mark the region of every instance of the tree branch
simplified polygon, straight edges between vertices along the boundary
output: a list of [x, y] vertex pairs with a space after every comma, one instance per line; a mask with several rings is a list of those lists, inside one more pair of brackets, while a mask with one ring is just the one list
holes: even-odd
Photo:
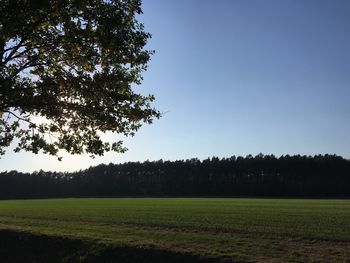
[[19, 120], [21, 120], [32, 124], [33, 123], [29, 121], [31, 120], [23, 118], [10, 111], [6, 110], [2, 112], [10, 114], [12, 115], [18, 119]]
[[29, 61], [22, 66], [17, 69], [14, 73], [15, 74], [12, 74], [11, 78], [13, 78], [19, 74], [19, 73], [28, 68], [35, 67], [35, 66], [39, 66], [46, 65], [46, 63], [34, 63], [31, 61]]
[[[10, 53], [5, 59], [2, 63], [3, 65], [7, 64], [10, 60], [12, 60], [13, 55], [17, 52], [22, 45], [24, 41], [23, 37], [18, 44], [14, 47]], [[5, 50], [4, 53], [6, 52]]]

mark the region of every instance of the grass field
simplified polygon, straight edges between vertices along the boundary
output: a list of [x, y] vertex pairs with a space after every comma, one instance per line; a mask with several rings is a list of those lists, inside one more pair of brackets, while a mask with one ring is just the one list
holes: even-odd
[[350, 262], [350, 200], [311, 200], [267, 199], [171, 198], [109, 198], [107, 199], [73, 199], [27, 200], [0, 201], [0, 223], [2, 228], [14, 229], [37, 234], [93, 240], [99, 243], [120, 247], [138, 247], [194, 254], [203, 258], [215, 258], [218, 262], [227, 260], [248, 262], [252, 261], [261, 262]]

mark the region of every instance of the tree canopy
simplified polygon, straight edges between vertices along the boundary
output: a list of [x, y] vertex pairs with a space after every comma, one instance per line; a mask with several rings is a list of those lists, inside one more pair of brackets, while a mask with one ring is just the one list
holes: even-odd
[[143, 95], [135, 92], [133, 86], [141, 84], [142, 74], [146, 69], [153, 51], [144, 49], [151, 35], [144, 30], [144, 25], [136, 19], [142, 13], [141, 0], [50, 0], [43, 1], [33, 0], [2, 0], [0, 6], [0, 155], [5, 153], [6, 149], [13, 141], [17, 141], [15, 151], [25, 150], [35, 153], [42, 152], [56, 156], [61, 149], [73, 154], [88, 153], [92, 155], [100, 155], [109, 150], [120, 152], [126, 151], [120, 140], [110, 142], [103, 140], [102, 133], [111, 132], [127, 136], [133, 135], [143, 123], [151, 123], [153, 119], [160, 116], [159, 111], [152, 107], [153, 95]]
[[131, 162], [120, 164], [103, 164], [83, 170], [72, 172], [50, 172], [41, 170], [30, 174], [14, 171], [0, 172], [0, 199], [29, 198], [78, 197], [135, 196], [211, 196], [302, 197], [325, 198], [334, 197], [350, 198], [350, 160], [334, 155], [301, 156], [297, 155], [292, 156], [286, 155], [278, 157], [260, 154], [255, 156], [249, 155], [245, 157], [239, 156], [232, 156], [228, 158], [221, 158], [216, 157], [200, 160], [196, 158], [188, 160]]

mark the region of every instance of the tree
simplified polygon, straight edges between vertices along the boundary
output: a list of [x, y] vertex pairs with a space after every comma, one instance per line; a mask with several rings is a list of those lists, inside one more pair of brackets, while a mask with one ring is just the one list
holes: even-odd
[[151, 123], [154, 118], [160, 117], [160, 113], [150, 105], [154, 95], [142, 95], [135, 92], [132, 87], [141, 84], [142, 74], [146, 69], [153, 51], [145, 50], [145, 46], [151, 35], [144, 31], [144, 25], [137, 20], [137, 15], [142, 13], [141, 0], [1, 0], [0, 5], [0, 143], [0, 155], [5, 153], [5, 149], [15, 140], [19, 142], [14, 151], [26, 150], [35, 153], [42, 152], [57, 156], [59, 150], [63, 149], [72, 154], [88, 153], [94, 156], [111, 150], [121, 152], [126, 151], [120, 140], [110, 143], [103, 140], [100, 133], [111, 132], [127, 136], [133, 135], [143, 123]]

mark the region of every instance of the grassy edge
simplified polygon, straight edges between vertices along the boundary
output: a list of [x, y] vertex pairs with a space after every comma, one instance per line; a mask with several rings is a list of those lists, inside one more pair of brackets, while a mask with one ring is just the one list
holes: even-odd
[[[65, 233], [49, 228], [46, 231], [41, 228], [29, 228], [25, 226], [15, 225], [0, 225], [0, 229], [5, 228], [9, 231], [18, 233], [19, 235], [30, 236], [34, 238], [48, 238], [51, 240], [63, 240], [71, 242], [81, 242], [78, 246], [78, 254], [74, 252], [73, 255], [67, 254], [60, 258], [67, 258], [67, 261], [57, 261], [57, 263], [79, 262], [83, 263], [106, 262], [127, 262], [131, 263], [140, 262], [150, 263], [159, 262], [165, 263], [186, 262], [196, 263], [227, 262], [301, 262], [350, 262], [350, 243], [348, 242], [297, 239], [293, 239], [277, 237], [248, 237], [234, 235], [231, 240], [226, 239], [225, 234], [217, 235], [217, 240], [209, 238], [209, 242], [204, 244], [199, 244], [197, 240], [181, 240], [191, 233], [183, 232], [177, 237], [184, 243], [171, 243], [164, 246], [160, 246], [153, 243], [145, 243], [142, 239], [138, 232], [130, 233], [139, 242], [124, 240], [124, 242], [116, 242], [109, 238], [101, 239], [106, 230], [101, 232], [99, 236], [89, 236], [90, 233], [74, 232], [74, 229], [68, 227]], [[214, 254], [209, 250], [210, 242], [214, 245], [216, 243], [223, 246], [232, 246], [231, 251], [216, 251], [219, 253]], [[119, 234], [126, 235], [133, 230], [129, 225], [124, 229], [122, 225], [120, 229], [116, 230]], [[161, 235], [162, 230], [153, 229], [154, 235]], [[69, 262], [71, 257], [79, 255], [79, 258]], [[193, 235], [205, 235], [209, 233], [196, 233]], [[114, 236], [116, 233], [111, 230], [109, 235]], [[206, 250], [211, 253], [202, 253]], [[22, 244], [23, 248], [28, 245]], [[51, 260], [42, 262], [53, 262]], [[59, 228], [64, 227], [63, 223]], [[62, 254], [67, 250], [63, 249]], [[175, 234], [170, 232], [169, 235]], [[93, 262], [90, 258], [94, 258]], [[40, 262], [36, 260], [35, 263]]]

